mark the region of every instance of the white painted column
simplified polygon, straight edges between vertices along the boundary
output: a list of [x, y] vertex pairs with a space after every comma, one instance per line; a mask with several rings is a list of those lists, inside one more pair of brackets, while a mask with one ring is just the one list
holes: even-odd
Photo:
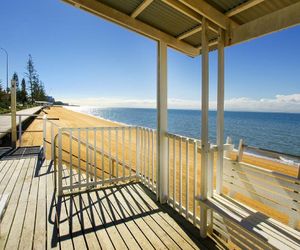
[[157, 198], [161, 203], [165, 203], [167, 200], [167, 174], [168, 176], [167, 167], [167, 141], [166, 137], [167, 127], [167, 121], [168, 117], [167, 110], [167, 44], [161, 41], [158, 41], [158, 53], [157, 84], [157, 183], [158, 187]]
[[16, 82], [15, 80], [11, 80], [11, 116], [11, 144], [14, 149], [16, 146], [17, 136], [16, 119]]
[[[207, 200], [207, 185], [208, 163], [208, 154], [209, 150], [208, 135], [208, 120], [209, 98], [209, 62], [208, 31], [208, 25], [207, 21], [204, 17], [202, 20], [202, 44], [201, 42], [202, 50], [202, 101], [201, 112], [202, 116], [201, 133], [201, 149], [202, 147], [201, 156], [201, 191], [200, 200]], [[200, 233], [203, 238], [207, 236], [207, 210], [205, 206], [201, 205], [200, 208]]]
[[217, 159], [216, 180], [216, 192], [221, 195], [222, 190], [223, 168], [223, 161], [224, 151], [223, 147], [224, 143], [224, 32], [220, 27], [219, 31], [218, 44], [218, 83], [217, 106], [217, 137], [218, 155]]

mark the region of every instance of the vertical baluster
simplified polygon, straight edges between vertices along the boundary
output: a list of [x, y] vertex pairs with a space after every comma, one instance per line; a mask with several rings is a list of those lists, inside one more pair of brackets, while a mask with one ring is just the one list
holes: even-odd
[[116, 161], [116, 178], [120, 177], [119, 176], [119, 167], [118, 152], [118, 128], [115, 128], [115, 142], [116, 146], [115, 144], [116, 154], [116, 159], [115, 157]]
[[189, 141], [187, 138], [186, 145], [186, 218], [188, 219], [189, 203]]
[[70, 154], [69, 152], [70, 156], [70, 181], [71, 191], [73, 191], [73, 170], [72, 155], [72, 129], [70, 129], [69, 132], [69, 138], [70, 148], [69, 146], [70, 150]]
[[173, 208], [176, 209], [176, 139], [174, 135], [173, 140]]
[[148, 188], [150, 188], [150, 131], [148, 128], [147, 130], [148, 150], [147, 157], [148, 157], [147, 161], [148, 159], [147, 163], [148, 167], [147, 165], [148, 178], [147, 183], [148, 181]]
[[60, 197], [63, 193], [62, 186], [62, 132], [60, 128], [58, 131], [58, 193]]
[[[132, 170], [132, 137], [131, 139], [132, 133], [132, 127], [129, 127], [129, 172], [130, 178], [131, 180]], [[124, 164], [123, 165], [124, 167]]]
[[21, 114], [19, 117], [19, 147], [23, 146], [22, 145], [22, 123]]
[[101, 172], [102, 176], [102, 185], [104, 185], [104, 130], [102, 127], [101, 132], [101, 144], [102, 160], [102, 167], [101, 165], [102, 172], [101, 170], [102, 174]]
[[[122, 171], [123, 181], [125, 177], [125, 129], [123, 126], [122, 131]], [[129, 145], [129, 149], [130, 151], [130, 146], [132, 145]], [[130, 174], [131, 176], [131, 171]], [[129, 136], [130, 137], [130, 133]], [[130, 138], [128, 139], [130, 140]]]
[[136, 127], [136, 174], [139, 179], [140, 177], [140, 137], [139, 132], [140, 134], [140, 128], [138, 127]]
[[[54, 144], [54, 127], [52, 123], [51, 124], [51, 159], [53, 162], [54, 158], [54, 149], [55, 151]], [[22, 125], [21, 128], [22, 130]], [[20, 142], [21, 144], [21, 141]]]
[[111, 128], [108, 128], [108, 132], [109, 148], [109, 182], [111, 182], [112, 175], [112, 171], [111, 158]]
[[89, 183], [89, 148], [88, 143], [89, 145], [88, 133], [88, 129], [86, 129], [86, 182]]
[[195, 141], [193, 142], [194, 146], [194, 181], [193, 198], [193, 222], [196, 227], [196, 203], [197, 187], [197, 141]]
[[142, 183], [144, 183], [144, 173], [143, 169], [144, 163], [143, 159], [144, 149], [144, 130], [145, 129], [141, 128], [141, 173]]
[[81, 130], [82, 129], [78, 128], [78, 175], [79, 185], [79, 189], [81, 189]]
[[211, 148], [208, 154], [208, 188], [207, 186], [208, 197], [212, 197], [213, 195], [213, 175], [214, 159], [214, 153], [212, 148]]
[[144, 155], [143, 153], [144, 161], [143, 159], [144, 165], [143, 169], [144, 171], [144, 185], [146, 185], [146, 180], [147, 182], [146, 175], [146, 155], [147, 139], [146, 134], [146, 130], [144, 127], [144, 134], [143, 132], [144, 142]]
[[179, 211], [181, 215], [182, 211], [182, 137], [180, 137], [179, 146], [179, 161], [180, 167], [179, 176], [180, 174], [179, 179]]
[[169, 184], [170, 186], [170, 163], [169, 165], [170, 159], [170, 144], [169, 146], [170, 141], [169, 134], [167, 137], [167, 194], [168, 198], [167, 199], [167, 203], [169, 203], [170, 191]]
[[97, 156], [96, 145], [97, 147], [96, 141], [97, 137], [96, 139], [97, 135], [96, 128], [94, 128], [94, 182], [96, 185], [97, 179]]
[[154, 149], [155, 151], [154, 144], [154, 131], [153, 129], [151, 134], [152, 138], [152, 191], [154, 191], [154, 173], [155, 169], [154, 164], [155, 164], [155, 160]]

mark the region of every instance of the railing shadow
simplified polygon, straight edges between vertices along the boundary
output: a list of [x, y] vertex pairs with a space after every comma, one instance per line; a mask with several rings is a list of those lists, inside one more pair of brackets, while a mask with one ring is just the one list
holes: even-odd
[[[111, 186], [102, 189], [65, 196], [58, 198], [57, 202], [50, 212], [58, 213], [55, 217], [57, 221], [51, 221], [52, 216], [48, 214], [48, 220], [55, 225], [53, 230], [52, 243], [57, 245], [57, 236], [59, 231], [59, 241], [63, 241], [72, 240], [76, 237], [81, 237], [93, 233], [99, 241], [97, 231], [102, 230], [106, 231], [112, 227], [117, 229], [119, 224], [123, 224], [129, 232], [137, 244], [139, 244], [140, 239], [136, 238], [137, 234], [128, 227], [128, 223], [136, 223], [136, 221], [141, 220], [147, 225], [149, 218], [154, 221], [158, 218], [168, 224], [168, 227], [180, 234], [164, 217], [162, 214], [167, 214], [174, 218], [182, 217], [176, 213], [169, 210], [167, 205], [162, 205], [156, 202], [154, 194], [138, 183], [129, 183], [121, 185]], [[204, 247], [199, 241], [199, 232], [195, 227], [194, 234], [187, 233], [198, 247]], [[161, 239], [155, 230], [148, 224], [148, 230], [152, 230], [151, 234], [155, 234], [162, 244], [165, 244], [163, 239]], [[181, 225], [190, 223], [183, 219], [176, 220]], [[166, 233], [165, 228], [156, 221], [158, 228]], [[60, 228], [64, 227], [64, 232], [70, 232], [62, 236]], [[119, 233], [125, 245], [128, 244], [127, 240]], [[178, 239], [174, 239], [174, 244], [178, 244]], [[142, 234], [148, 233], [140, 229]], [[187, 229], [191, 230], [193, 227], [192, 225]], [[111, 239], [111, 244], [114, 245], [113, 239]], [[55, 203], [55, 199], [51, 200]], [[185, 244], [189, 244], [187, 240]]]

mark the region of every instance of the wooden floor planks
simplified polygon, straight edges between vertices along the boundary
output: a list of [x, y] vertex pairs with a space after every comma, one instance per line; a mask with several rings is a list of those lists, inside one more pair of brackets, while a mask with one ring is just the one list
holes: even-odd
[[[198, 242], [194, 242], [184, 230], [154, 201], [149, 196], [138, 183], [130, 183], [63, 197], [57, 197], [54, 192], [54, 182], [53, 167], [48, 161], [41, 163], [37, 155], [36, 156], [5, 159], [0, 160], [0, 194], [10, 193], [10, 198], [7, 209], [4, 215], [1, 227], [0, 249], [113, 249], [197, 249], [203, 246]], [[69, 177], [69, 171], [65, 168], [64, 173], [65, 177]], [[64, 178], [65, 183], [69, 182], [71, 178]], [[74, 172], [74, 181], [79, 177]]]

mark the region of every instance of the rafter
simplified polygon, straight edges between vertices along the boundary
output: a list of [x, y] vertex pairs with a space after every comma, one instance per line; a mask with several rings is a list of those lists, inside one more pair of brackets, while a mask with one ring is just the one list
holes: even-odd
[[220, 27], [225, 30], [227, 30], [231, 27], [235, 27], [239, 25], [230, 19], [225, 15], [203, 0], [178, 0], [182, 3], [193, 10], [206, 18]]
[[112, 8], [98, 1], [94, 0], [62, 0], [68, 3], [74, 5], [76, 4], [80, 6], [80, 8], [91, 13], [110, 21], [118, 24], [126, 28], [134, 31], [157, 41], [161, 41], [165, 42], [169, 46], [186, 54], [191, 56], [195, 56], [199, 54], [199, 50], [191, 45], [183, 41], [181, 41], [170, 35], [147, 24]]
[[231, 17], [240, 13], [261, 3], [265, 1], [266, 0], [250, 0], [246, 2], [240, 5], [239, 5], [236, 7], [227, 12], [226, 11], [226, 16], [229, 17]]
[[232, 30], [230, 39], [228, 45], [231, 45], [239, 43], [275, 32], [284, 29], [300, 24], [300, 2], [295, 3], [289, 6], [256, 19], [240, 26]]
[[[162, 2], [163, 2], [179, 12], [187, 16], [200, 24], [201, 24], [202, 20], [202, 16], [185, 5], [179, 1], [177, 0], [162, 0]], [[216, 26], [215, 28], [210, 22], [209, 24], [209, 29], [217, 34], [218, 34], [218, 30]]]
[[196, 26], [195, 28], [188, 31], [184, 33], [177, 37], [178, 40], [182, 40], [196, 33], [201, 31], [202, 30], [202, 26], [198, 25], [200, 26]]
[[147, 8], [153, 1], [154, 0], [144, 0], [134, 11], [131, 15], [132, 18], [135, 18]]

